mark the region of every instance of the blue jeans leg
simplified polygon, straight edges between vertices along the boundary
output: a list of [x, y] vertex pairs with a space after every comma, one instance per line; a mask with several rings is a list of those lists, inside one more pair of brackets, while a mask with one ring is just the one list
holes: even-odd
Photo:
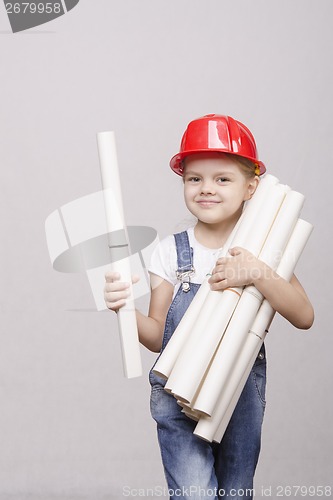
[[213, 500], [231, 498], [238, 500], [251, 500], [253, 496], [253, 479], [260, 451], [261, 433], [265, 404], [266, 360], [259, 357], [254, 365], [225, 433], [221, 443], [209, 443], [197, 437], [193, 433], [196, 423], [184, 415], [175, 398], [164, 391], [163, 387], [159, 384], [153, 385], [151, 395], [151, 413], [157, 424], [158, 437], [166, 479], [170, 493], [170, 500], [182, 499], [201, 500]]
[[261, 431], [265, 405], [266, 363], [265, 359], [258, 359], [254, 365], [228, 426], [221, 442], [215, 449], [215, 469], [218, 480], [219, 488], [225, 492], [224, 497], [231, 497], [236, 500], [251, 500], [253, 497], [253, 479], [260, 451], [261, 441]]
[[216, 500], [217, 481], [214, 469], [214, 457], [211, 445], [193, 434], [196, 423], [184, 415], [175, 398], [164, 391], [162, 387], [157, 385], [152, 388], [151, 401], [151, 413], [157, 424], [158, 439], [160, 445], [165, 474], [170, 494], [170, 500], [184, 499], [199, 500]]

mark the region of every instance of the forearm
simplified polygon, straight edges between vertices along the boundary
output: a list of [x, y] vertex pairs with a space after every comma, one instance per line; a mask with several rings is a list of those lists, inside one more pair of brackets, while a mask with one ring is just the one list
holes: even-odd
[[161, 348], [163, 335], [164, 326], [157, 320], [149, 316], [144, 315], [140, 311], [136, 310], [136, 316], [138, 329], [139, 339], [140, 343], [144, 346], [151, 351], [155, 352], [159, 352]]
[[314, 314], [312, 306], [302, 287], [294, 275], [290, 283], [281, 277], [268, 266], [262, 262], [258, 261], [260, 271], [253, 284], [262, 294], [266, 298], [273, 308], [297, 328], [303, 329], [307, 329], [312, 326], [314, 318]]
[[314, 314], [312, 306], [302, 286], [294, 275], [291, 280], [290, 283], [281, 277], [267, 265], [261, 261], [248, 251], [239, 247], [235, 247], [229, 250], [231, 257], [227, 257], [219, 258], [209, 280], [212, 290], [224, 290], [231, 287], [244, 286], [253, 284], [262, 294], [268, 301], [272, 307], [296, 327], [302, 329], [307, 329], [311, 327], [314, 319]]

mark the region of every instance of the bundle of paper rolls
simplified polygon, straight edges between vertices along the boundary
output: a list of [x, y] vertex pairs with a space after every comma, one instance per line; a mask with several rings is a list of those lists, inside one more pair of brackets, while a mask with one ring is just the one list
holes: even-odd
[[[193, 433], [206, 440], [220, 442], [248, 377], [254, 362], [257, 357], [275, 312], [268, 302], [254, 286], [250, 285], [243, 288], [229, 288], [222, 292], [211, 290], [207, 278], [198, 291], [154, 368], [154, 373], [167, 379], [165, 390], [174, 395], [186, 415], [198, 422]], [[237, 246], [245, 248], [277, 272], [280, 276], [289, 281], [313, 228], [311, 224], [299, 218], [304, 199], [303, 195], [279, 183], [278, 178], [267, 174], [261, 181], [254, 195], [247, 205], [233, 232], [224, 247], [225, 251], [219, 256], [224, 256], [229, 248]]]

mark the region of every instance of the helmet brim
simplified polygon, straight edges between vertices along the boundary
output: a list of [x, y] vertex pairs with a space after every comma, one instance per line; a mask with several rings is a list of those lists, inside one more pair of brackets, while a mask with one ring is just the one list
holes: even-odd
[[241, 157], [246, 158], [251, 161], [256, 165], [258, 165], [259, 169], [259, 175], [263, 175], [266, 171], [266, 168], [263, 162], [256, 160], [251, 157], [243, 155], [240, 155], [234, 152], [231, 153], [229, 150], [215, 149], [202, 149], [200, 150], [186, 151], [178, 153], [171, 158], [170, 162], [170, 166], [172, 170], [176, 173], [181, 176], [183, 175], [183, 167], [182, 165], [183, 161], [186, 157], [202, 153], [208, 153], [206, 154], [215, 153], [223, 153]]

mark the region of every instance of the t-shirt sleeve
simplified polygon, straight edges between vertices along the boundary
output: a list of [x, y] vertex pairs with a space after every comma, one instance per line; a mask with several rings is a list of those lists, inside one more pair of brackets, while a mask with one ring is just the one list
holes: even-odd
[[177, 264], [177, 255], [174, 237], [170, 235], [159, 242], [153, 251], [148, 268], [148, 271], [157, 275], [169, 282], [174, 286], [176, 285], [178, 281], [176, 276]]

